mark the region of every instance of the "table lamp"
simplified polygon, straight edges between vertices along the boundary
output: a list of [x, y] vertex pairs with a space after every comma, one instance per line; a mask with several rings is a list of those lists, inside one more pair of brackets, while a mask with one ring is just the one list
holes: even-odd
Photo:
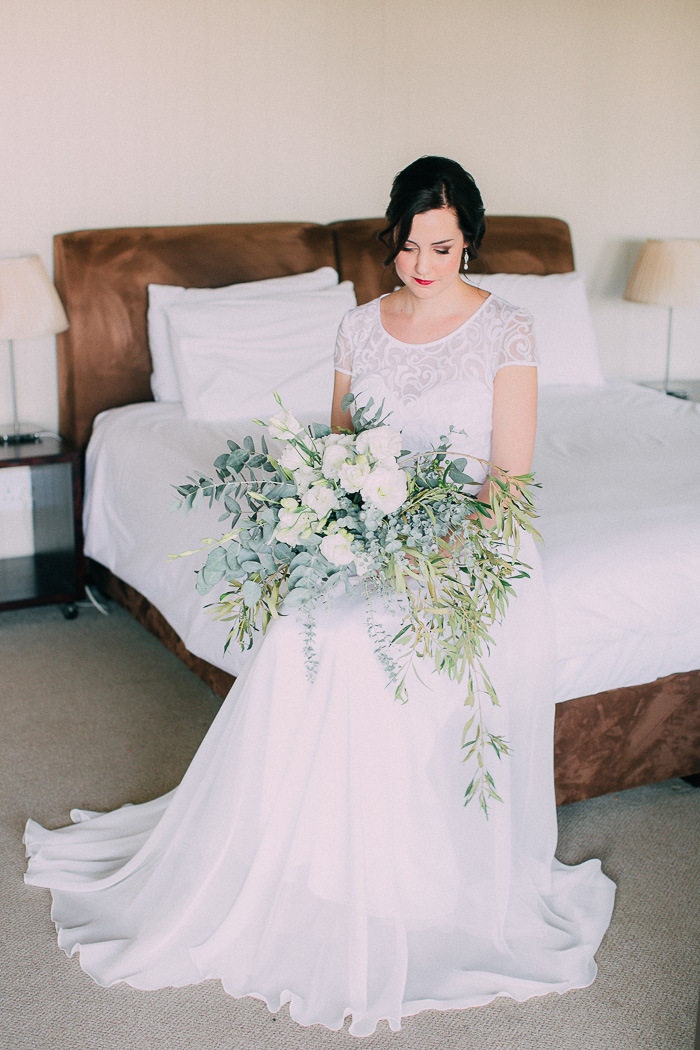
[[666, 368], [663, 388], [666, 394], [678, 397], [687, 397], [687, 392], [669, 390], [670, 361], [673, 308], [679, 306], [700, 305], [700, 241], [685, 239], [647, 240], [642, 247], [624, 292], [624, 299], [631, 301], [668, 307]]
[[40, 440], [40, 433], [28, 424], [20, 424], [18, 419], [14, 359], [14, 339], [34, 338], [58, 333], [68, 328], [68, 321], [60, 299], [38, 255], [17, 253], [0, 257], [0, 339], [9, 340], [9, 356], [13, 419], [12, 424], [0, 425], [0, 444], [17, 444]]

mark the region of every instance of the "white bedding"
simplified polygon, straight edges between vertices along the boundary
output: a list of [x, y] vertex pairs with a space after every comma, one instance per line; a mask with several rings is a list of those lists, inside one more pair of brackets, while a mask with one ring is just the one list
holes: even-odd
[[[551, 387], [541, 390], [535, 469], [542, 486], [540, 497], [543, 564], [554, 610], [558, 648], [556, 699], [561, 701], [614, 688], [642, 684], [664, 675], [700, 667], [700, 407], [630, 383], [610, 382], [603, 387]], [[253, 425], [186, 421], [181, 403], [147, 403], [111, 410], [98, 416], [86, 458], [85, 552], [142, 593], [167, 619], [191, 652], [236, 675], [249, 657], [233, 647], [222, 653], [228, 626], [202, 614], [203, 600], [195, 593], [193, 572], [202, 562], [198, 557], [169, 562], [165, 555], [195, 547], [200, 537], [219, 535], [219, 506], [190, 514], [167, 512], [174, 495], [171, 485], [182, 483], [188, 473], [211, 473], [213, 460], [226, 446], [226, 439], [255, 432]]]

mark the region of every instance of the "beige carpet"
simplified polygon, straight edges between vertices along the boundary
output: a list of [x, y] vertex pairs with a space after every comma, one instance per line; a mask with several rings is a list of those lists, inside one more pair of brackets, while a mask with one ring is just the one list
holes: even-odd
[[211, 693], [123, 611], [115, 607], [108, 619], [89, 608], [67, 623], [56, 608], [0, 613], [0, 711], [2, 715], [0, 849], [0, 1047], [15, 1050], [304, 1050], [366, 1046], [372, 1050], [632, 1050], [692, 1050], [700, 969], [700, 916], [699, 899], [700, 791], [678, 780], [561, 808], [559, 857], [570, 863], [596, 855], [619, 886], [613, 922], [599, 953], [599, 977], [590, 989], [536, 999], [520, 1005], [504, 998], [480, 1009], [444, 1013], [428, 1012], [407, 1020], [398, 1035], [384, 1027], [368, 1040], [293, 1024], [285, 1008], [273, 1017], [261, 1002], [228, 998], [217, 983], [145, 993], [123, 985], [102, 990], [57, 948], [49, 913], [49, 892], [23, 884], [22, 827], [29, 815], [54, 828], [67, 822], [70, 806], [101, 809], [152, 797], [176, 785], [218, 707]]

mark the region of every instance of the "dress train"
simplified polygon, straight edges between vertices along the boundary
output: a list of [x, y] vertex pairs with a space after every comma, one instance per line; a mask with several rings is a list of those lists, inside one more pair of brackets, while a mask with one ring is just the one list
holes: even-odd
[[556, 824], [552, 774], [553, 664], [547, 605], [538, 556], [530, 537], [524, 537], [522, 557], [534, 567], [495, 633], [488, 670], [502, 705], [487, 711], [489, 727], [508, 739], [514, 752], [494, 770], [503, 803], [492, 803], [487, 821], [475, 801], [462, 805], [468, 774], [460, 753], [464, 687], [432, 672], [412, 682], [408, 703], [397, 703], [367, 635], [365, 598], [345, 595], [317, 616], [318, 673], [313, 684], [307, 680], [297, 617], [286, 616], [272, 626], [256, 658], [236, 681], [178, 788], [161, 798], [102, 814], [73, 809], [69, 827], [50, 832], [31, 820], [27, 823], [28, 883], [51, 887], [59, 944], [69, 955], [79, 951], [82, 968], [105, 987], [121, 980], [141, 989], [186, 985], [217, 977], [230, 995], [262, 998], [273, 1012], [286, 1002], [297, 1023], [339, 1029], [351, 1014], [350, 1034], [367, 1037], [382, 1018], [398, 1031], [402, 1017], [430, 1008], [443, 1010], [484, 1004], [502, 994], [518, 999], [589, 985], [596, 975], [594, 955], [610, 919], [615, 888], [594, 859], [570, 868], [555, 860]]

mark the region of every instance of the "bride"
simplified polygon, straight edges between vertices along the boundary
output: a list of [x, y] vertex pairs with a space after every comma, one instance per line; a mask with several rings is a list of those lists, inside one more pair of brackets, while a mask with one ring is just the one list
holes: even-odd
[[[553, 639], [537, 549], [525, 534], [520, 557], [532, 567], [493, 635], [487, 668], [501, 705], [490, 712], [490, 727], [508, 740], [512, 753], [498, 766], [500, 801], [490, 805], [488, 820], [477, 804], [463, 805], [466, 771], [460, 751], [465, 687], [433, 672], [412, 679], [408, 703], [399, 704], [368, 639], [363, 597], [346, 595], [317, 613], [317, 673], [312, 684], [306, 678], [301, 627], [293, 613], [273, 623], [248, 669], [238, 678], [177, 789], [159, 799], [101, 814], [73, 809], [71, 825], [53, 832], [27, 821], [28, 883], [50, 887], [59, 944], [102, 986], [124, 981], [141, 990], [186, 985], [217, 977], [230, 995], [262, 998], [273, 1012], [286, 1002], [296, 1022], [338, 1030], [350, 1015], [350, 1034], [368, 1037], [383, 1018], [396, 1031], [402, 1018], [426, 1009], [462, 1009], [506, 995], [518, 1000], [590, 985], [596, 974], [594, 955], [610, 920], [615, 888], [594, 859], [570, 868], [555, 860], [556, 822], [553, 780]], [[452, 160], [424, 156], [395, 177], [383, 237], [401, 287], [346, 314], [338, 335], [332, 421], [337, 428], [350, 424], [341, 402], [347, 392], [383, 403], [409, 449], [428, 449], [451, 426], [466, 432], [469, 452], [517, 475], [529, 471], [536, 425], [536, 361], [530, 317], [525, 311], [466, 283], [460, 271], [477, 252], [484, 228], [482, 199], [471, 176]], [[380, 612], [391, 629], [392, 611]]]

